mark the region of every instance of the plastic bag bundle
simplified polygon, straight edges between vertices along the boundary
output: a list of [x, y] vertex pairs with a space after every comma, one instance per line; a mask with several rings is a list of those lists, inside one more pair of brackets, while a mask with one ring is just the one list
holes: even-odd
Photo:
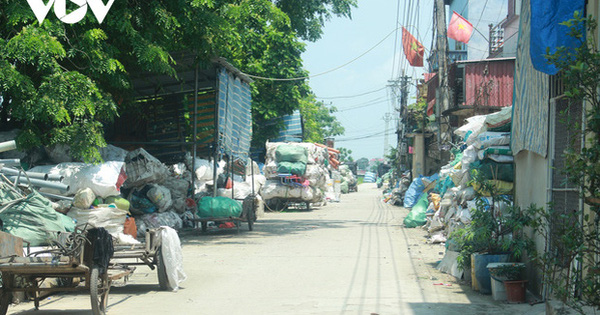
[[81, 190], [76, 193], [73, 199], [73, 206], [79, 208], [86, 209], [90, 208], [96, 197], [91, 188], [86, 188]]
[[172, 203], [171, 192], [165, 187], [157, 184], [153, 184], [146, 194], [148, 198], [151, 202], [157, 206], [159, 212], [163, 212], [167, 210], [171, 207]]
[[187, 277], [183, 269], [183, 260], [180, 240], [175, 230], [169, 227], [164, 227], [160, 229], [161, 249], [161, 254], [163, 259], [169, 285], [168, 287], [175, 291], [179, 288], [179, 284], [187, 279]]
[[[47, 173], [53, 175], [59, 175], [64, 177], [62, 183], [70, 187], [66, 194], [69, 195], [74, 195], [79, 191], [86, 188], [90, 188], [96, 196], [104, 198], [115, 195], [119, 195], [121, 187], [128, 177], [127, 176], [124, 162], [110, 161], [101, 164], [69, 163], [63, 163], [52, 166], [38, 166], [29, 170], [33, 172]], [[48, 189], [42, 189], [45, 191], [52, 191]]]
[[153, 182], [160, 182], [169, 176], [169, 170], [165, 165], [142, 148], [135, 150], [128, 153], [125, 160], [127, 167], [127, 187], [135, 187], [142, 186], [145, 184]]
[[123, 232], [126, 218], [128, 212], [113, 205], [102, 205], [102, 206], [86, 209], [72, 208], [67, 215], [76, 220], [78, 226], [82, 225], [86, 223], [94, 227], [100, 227], [104, 228], [112, 235], [116, 235]]
[[[51, 205], [50, 201], [35, 191], [25, 197], [27, 199], [8, 205], [0, 214], [0, 219], [3, 223], [3, 231], [22, 238], [30, 242], [31, 246], [47, 245], [52, 237], [53, 232], [74, 232], [75, 224], [72, 219], [54, 210]], [[8, 201], [16, 199], [8, 195], [7, 192], [0, 189], [0, 201]]]
[[420, 226], [425, 225], [427, 221], [426, 216], [426, 212], [429, 205], [428, 197], [428, 193], [422, 193], [419, 198], [417, 202], [404, 220], [404, 225], [409, 228], [412, 228]]
[[138, 239], [142, 239], [145, 235], [147, 229], [156, 228], [163, 226], [167, 226], [177, 230], [182, 228], [183, 222], [179, 215], [172, 211], [165, 211], [167, 212], [159, 213], [145, 214], [140, 217], [136, 217], [136, 223], [138, 231]]
[[242, 210], [241, 203], [237, 201], [230, 198], [217, 196], [219, 197], [203, 197], [198, 205], [198, 210], [197, 214], [200, 218], [221, 217], [240, 217]]
[[291, 186], [281, 184], [279, 181], [271, 180], [267, 180], [265, 184], [261, 189], [260, 193], [264, 200], [268, 200], [276, 198], [299, 199], [305, 201], [312, 201], [315, 197], [313, 188], [309, 187]]

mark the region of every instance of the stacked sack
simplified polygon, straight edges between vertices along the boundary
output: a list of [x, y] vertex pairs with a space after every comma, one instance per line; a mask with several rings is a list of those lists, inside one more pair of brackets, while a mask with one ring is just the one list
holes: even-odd
[[355, 187], [357, 183], [357, 179], [356, 178], [350, 169], [348, 165], [341, 165], [339, 168], [340, 173], [342, 177], [341, 182], [341, 193], [346, 194], [350, 192], [350, 188], [351, 188]]
[[[404, 206], [408, 208], [420, 203], [419, 209], [425, 208], [425, 221], [420, 220], [418, 225], [423, 225], [429, 232], [433, 242], [444, 242], [449, 234], [454, 230], [469, 224], [471, 220], [470, 212], [476, 205], [476, 198], [480, 198], [484, 202], [491, 202], [490, 194], [476, 184], [469, 184], [475, 175], [495, 188], [496, 194], [511, 194], [513, 189], [514, 173], [513, 157], [510, 149], [511, 107], [507, 107], [496, 113], [468, 118], [466, 124], [456, 130], [455, 134], [462, 138], [464, 143], [461, 150], [455, 150], [451, 161], [440, 169], [439, 174], [434, 187], [429, 194], [419, 193], [428, 190], [419, 188], [429, 186], [425, 182], [434, 179], [420, 177], [414, 180], [405, 196]], [[502, 204], [497, 207], [509, 206], [509, 204]], [[417, 193], [410, 193], [413, 189]]]
[[[314, 203], [319, 202], [323, 200], [323, 192], [326, 188], [328, 179], [328, 154], [326, 150], [311, 143], [298, 143], [266, 142], [266, 148], [267, 152], [265, 157], [266, 161], [264, 168], [264, 174], [267, 180], [260, 190], [260, 194], [264, 200], [268, 200], [276, 198], [293, 199]], [[280, 176], [287, 175], [298, 178], [292, 183], [285, 184]]]
[[177, 229], [183, 228], [183, 217], [187, 217], [187, 212], [194, 210], [187, 198], [191, 183], [187, 179], [191, 176], [185, 165], [181, 163], [168, 167], [145, 150], [141, 148], [136, 150], [128, 152], [125, 159], [127, 174], [127, 180], [124, 184], [124, 195], [130, 203], [130, 211], [134, 216], [137, 227], [138, 237], [145, 235], [146, 229], [167, 226]]

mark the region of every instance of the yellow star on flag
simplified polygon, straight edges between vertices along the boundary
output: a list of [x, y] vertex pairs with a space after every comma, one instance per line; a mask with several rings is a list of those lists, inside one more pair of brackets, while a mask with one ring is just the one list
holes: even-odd
[[463, 29], [465, 29], [465, 25], [461, 23], [459, 23], [458, 26], [459, 31], [461, 29], [465, 30]]
[[412, 43], [411, 44], [411, 50], [413, 50], [417, 52], [418, 52], [418, 45], [414, 42]]

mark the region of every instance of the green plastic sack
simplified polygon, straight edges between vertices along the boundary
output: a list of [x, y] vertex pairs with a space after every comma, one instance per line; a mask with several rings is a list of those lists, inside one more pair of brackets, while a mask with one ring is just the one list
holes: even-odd
[[51, 239], [55, 238], [56, 232], [73, 232], [75, 228], [75, 224], [71, 218], [56, 211], [52, 207], [49, 200], [38, 193], [34, 191], [23, 200], [9, 206], [7, 209], [0, 213], [0, 219], [3, 223], [3, 230], [8, 233], [22, 238], [30, 243], [31, 246], [49, 245]]
[[509, 146], [495, 146], [493, 147], [489, 147], [485, 149], [484, 150], [484, 156], [487, 156], [492, 154], [503, 155], [512, 156], [513, 154]]
[[507, 182], [514, 182], [514, 163], [498, 163], [488, 159], [487, 159], [483, 161], [478, 161], [471, 164], [471, 169], [474, 170], [481, 175], [483, 179], [488, 180], [494, 180], [494, 179]]
[[279, 162], [277, 165], [277, 172], [281, 174], [286, 174], [290, 173], [295, 175], [302, 176], [305, 174], [306, 170], [306, 163], [300, 162]]
[[344, 194], [348, 194], [349, 192], [349, 187], [348, 182], [345, 181], [340, 184], [341, 193]]
[[130, 207], [130, 202], [126, 199], [122, 198], [118, 196], [110, 196], [106, 198], [105, 198], [104, 202], [107, 204], [115, 204], [117, 208], [127, 211], [129, 211]]
[[425, 225], [426, 221], [426, 211], [429, 205], [428, 197], [428, 193], [424, 191], [421, 195], [415, 206], [413, 206], [411, 210], [407, 216], [404, 220], [404, 225], [409, 228], [412, 228]]
[[275, 153], [276, 157], [276, 163], [285, 162], [301, 162], [307, 165], [308, 159], [308, 152], [306, 148], [300, 146], [283, 144], [278, 146]]
[[242, 208], [241, 203], [237, 201], [230, 198], [217, 196], [219, 197], [203, 197], [198, 205], [198, 209], [197, 214], [200, 218], [216, 218], [239, 217], [242, 212]]

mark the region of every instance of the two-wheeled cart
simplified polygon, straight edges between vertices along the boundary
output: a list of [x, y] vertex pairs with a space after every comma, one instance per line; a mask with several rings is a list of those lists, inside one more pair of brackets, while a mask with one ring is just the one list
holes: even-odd
[[163, 254], [161, 249], [162, 241], [160, 233], [161, 228], [155, 228], [146, 230], [144, 243], [126, 245], [114, 244], [114, 252], [109, 269], [125, 266], [129, 268], [132, 266], [146, 265], [153, 270], [157, 270], [158, 281], [161, 290], [171, 290], [175, 289], [169, 283]]
[[254, 222], [257, 220], [256, 207], [257, 197], [253, 194], [251, 194], [242, 200], [242, 212], [239, 217], [235, 216], [223, 217], [213, 217], [195, 218], [191, 220], [195, 223], [195, 228], [198, 229], [198, 224], [200, 224], [200, 228], [203, 233], [207, 231], [208, 227], [208, 222], [233, 222], [239, 233], [239, 228], [242, 222], [247, 222], [249, 231], [253, 231]]
[[[84, 291], [90, 293], [91, 307], [93, 315], [105, 314], [111, 282], [129, 275], [134, 270], [125, 266], [108, 268], [102, 265], [102, 261], [94, 254], [96, 246], [101, 246], [94, 238], [88, 237], [89, 233], [85, 231], [77, 231], [73, 233], [63, 233], [60, 237], [61, 241], [55, 243], [52, 249], [28, 254], [24, 257], [17, 255], [0, 258], [0, 271], [2, 275], [2, 286], [0, 294], [0, 315], [6, 314], [15, 292], [26, 292], [34, 297], [35, 308], [39, 309], [41, 293], [63, 292], [70, 291]], [[41, 286], [44, 281], [49, 278], [73, 280], [77, 278], [84, 280], [84, 285], [49, 288]]]
[[[304, 208], [304, 210], [311, 210], [311, 205], [310, 201], [305, 200], [302, 198], [286, 197], [276, 197], [265, 201], [266, 206], [273, 211], [284, 211], [293, 208], [300, 210]], [[309, 185], [308, 180], [300, 176], [295, 175], [286, 173], [281, 173], [277, 175], [277, 177], [283, 186], [293, 187], [298, 188], [309, 189]]]

